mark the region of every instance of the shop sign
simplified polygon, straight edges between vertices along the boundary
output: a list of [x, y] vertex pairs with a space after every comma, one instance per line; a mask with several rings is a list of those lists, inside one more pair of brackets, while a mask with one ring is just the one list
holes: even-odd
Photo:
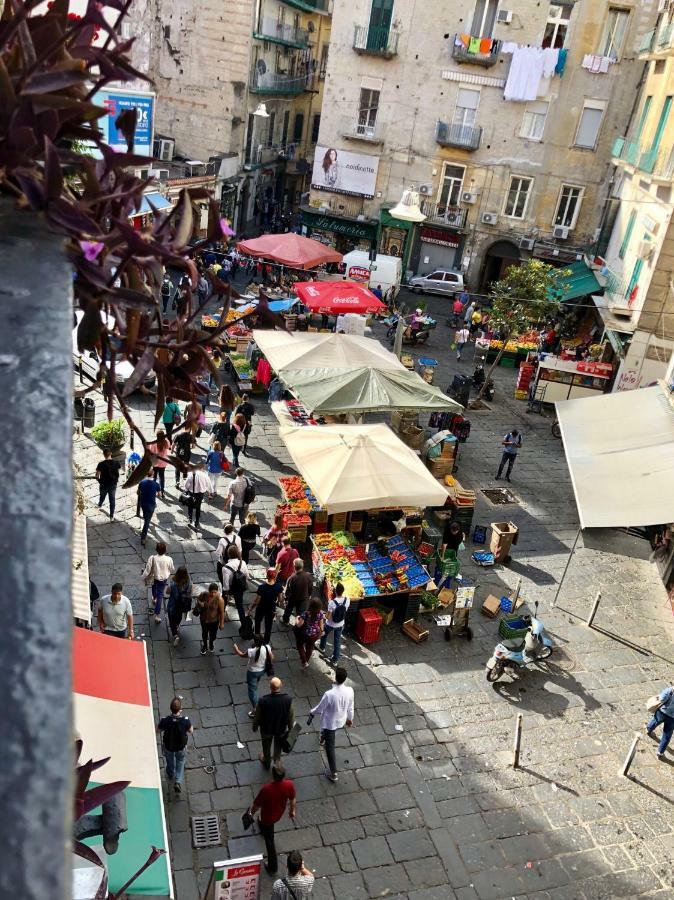
[[423, 242], [454, 248], [458, 248], [460, 243], [460, 238], [458, 234], [446, 231], [436, 228], [422, 227], [420, 237]]
[[128, 109], [135, 109], [137, 122], [134, 140], [133, 154], [149, 157], [153, 157], [154, 107], [155, 97], [153, 93], [122, 90], [109, 90], [105, 89], [95, 95], [94, 102], [103, 107], [107, 110], [107, 115], [99, 122], [103, 135], [103, 140], [114, 150], [118, 152], [127, 152], [127, 145], [125, 137], [116, 127], [115, 121], [120, 114]]
[[370, 270], [366, 268], [358, 266], [351, 266], [348, 271], [348, 278], [355, 281], [369, 282], [370, 277]]
[[320, 190], [373, 198], [375, 192], [379, 161], [378, 157], [318, 145], [315, 151], [314, 164], [312, 176], [312, 188]]
[[259, 896], [262, 856], [258, 855], [251, 857], [214, 863], [213, 892], [210, 896], [215, 900], [258, 900]]
[[597, 376], [610, 377], [613, 371], [613, 367], [612, 364], [592, 361], [578, 361], [576, 368], [579, 373], [584, 373]]
[[339, 219], [302, 210], [302, 223], [314, 229], [328, 231], [350, 237], [372, 240], [376, 233], [376, 226], [365, 223]]

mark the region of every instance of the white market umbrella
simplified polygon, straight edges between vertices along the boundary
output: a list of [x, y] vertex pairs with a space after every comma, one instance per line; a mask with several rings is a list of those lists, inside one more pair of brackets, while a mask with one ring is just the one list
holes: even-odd
[[275, 371], [291, 369], [352, 369], [370, 366], [379, 369], [405, 369], [395, 355], [385, 348], [376, 339], [352, 335], [311, 332], [288, 332], [256, 329], [253, 333], [253, 339]]

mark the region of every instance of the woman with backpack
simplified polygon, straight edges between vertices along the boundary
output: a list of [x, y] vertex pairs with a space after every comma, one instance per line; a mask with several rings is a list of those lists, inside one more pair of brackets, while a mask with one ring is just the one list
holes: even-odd
[[243, 604], [243, 598], [248, 586], [249, 571], [247, 565], [241, 558], [239, 549], [232, 544], [227, 551], [227, 559], [221, 570], [221, 578], [223, 594], [229, 594], [234, 601], [241, 624], [245, 617], [245, 610]]
[[309, 662], [317, 640], [322, 636], [324, 631], [325, 617], [319, 600], [313, 599], [310, 603], [307, 611], [296, 618], [296, 623], [294, 627], [297, 648], [304, 671], [309, 667]]
[[320, 641], [319, 648], [322, 655], [325, 651], [328, 637], [332, 632], [333, 642], [333, 653], [329, 661], [331, 665], [336, 665], [340, 657], [342, 636], [346, 613], [350, 604], [349, 598], [344, 595], [344, 586], [340, 582], [335, 586], [334, 597], [329, 601], [324, 631]]
[[269, 676], [273, 675], [273, 662], [274, 656], [270, 646], [264, 643], [262, 634], [254, 634], [253, 639], [253, 646], [246, 651], [241, 650], [235, 642], [233, 648], [237, 656], [248, 659], [246, 679], [248, 696], [251, 704], [251, 709], [248, 714], [249, 718], [253, 718], [258, 698], [258, 685], [261, 678], [265, 673]]
[[179, 645], [179, 628], [183, 618], [192, 609], [192, 583], [186, 567], [180, 566], [173, 576], [167, 607], [168, 619], [174, 646]]
[[242, 414], [238, 413], [234, 417], [230, 432], [230, 445], [232, 450], [235, 468], [239, 468], [239, 454], [244, 447], [246, 442], [245, 428], [246, 424], [245, 418]]

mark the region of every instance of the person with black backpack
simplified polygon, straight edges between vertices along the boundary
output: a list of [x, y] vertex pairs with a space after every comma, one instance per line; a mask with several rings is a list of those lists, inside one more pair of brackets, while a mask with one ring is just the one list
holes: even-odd
[[230, 509], [230, 518], [229, 522], [233, 524], [235, 518], [238, 514], [240, 524], [244, 524], [246, 514], [249, 506], [255, 498], [255, 489], [250, 479], [246, 477], [242, 468], [238, 467], [236, 470], [236, 477], [230, 484], [225, 503], [225, 509]]
[[169, 781], [175, 779], [174, 789], [176, 794], [181, 794], [188, 735], [193, 734], [193, 727], [189, 718], [183, 715], [180, 697], [174, 697], [170, 705], [171, 715], [165, 717], [160, 720], [156, 730], [161, 733], [163, 738], [163, 751], [166, 763], [166, 774]]
[[254, 716], [258, 698], [258, 685], [261, 678], [265, 674], [271, 678], [274, 673], [273, 663], [274, 655], [270, 646], [265, 644], [261, 634], [254, 634], [253, 639], [253, 646], [246, 651], [241, 650], [237, 644], [233, 643], [233, 649], [237, 656], [248, 659], [246, 680], [248, 697], [251, 704], [251, 709], [248, 714], [250, 718]]
[[192, 583], [186, 567], [180, 566], [173, 576], [167, 607], [168, 619], [174, 646], [180, 643], [179, 628], [184, 616], [192, 609]]
[[331, 633], [333, 638], [333, 652], [329, 664], [336, 665], [340, 657], [341, 649], [341, 641], [346, 613], [350, 604], [349, 598], [344, 595], [344, 586], [339, 582], [335, 587], [334, 596], [329, 602], [325, 628], [319, 644], [319, 652], [324, 655], [329, 634]]
[[243, 603], [244, 594], [248, 587], [249, 570], [246, 564], [241, 558], [237, 546], [231, 545], [227, 552], [227, 561], [221, 570], [221, 579], [223, 594], [229, 594], [234, 601], [239, 617], [240, 623], [243, 623], [246, 614]]

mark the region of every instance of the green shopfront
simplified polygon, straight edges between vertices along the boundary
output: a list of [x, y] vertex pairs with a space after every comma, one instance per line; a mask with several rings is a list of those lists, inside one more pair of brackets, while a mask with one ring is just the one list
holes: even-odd
[[388, 207], [382, 207], [380, 211], [380, 227], [377, 251], [381, 254], [399, 257], [402, 261], [403, 274], [409, 267], [410, 255], [414, 240], [415, 223], [409, 222], [391, 217]]
[[308, 236], [320, 241], [342, 253], [347, 253], [356, 249], [368, 252], [377, 244], [378, 222], [369, 220], [361, 221], [357, 219], [327, 215], [305, 206], [301, 210], [301, 219], [302, 233]]

